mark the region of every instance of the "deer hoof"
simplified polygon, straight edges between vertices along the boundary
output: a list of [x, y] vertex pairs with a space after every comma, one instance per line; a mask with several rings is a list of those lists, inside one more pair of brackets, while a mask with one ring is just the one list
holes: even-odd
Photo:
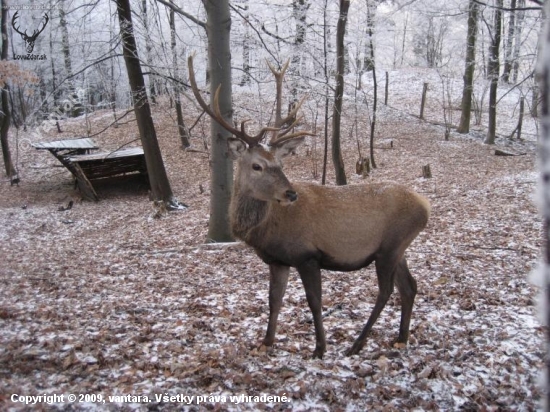
[[395, 349], [400, 349], [398, 350], [405, 349], [407, 347], [407, 343], [406, 342], [402, 342], [396, 341], [392, 344], [392, 347]]
[[262, 343], [262, 344], [253, 350], [252, 353], [255, 354], [265, 355], [269, 353], [272, 349], [272, 346], [268, 346]]

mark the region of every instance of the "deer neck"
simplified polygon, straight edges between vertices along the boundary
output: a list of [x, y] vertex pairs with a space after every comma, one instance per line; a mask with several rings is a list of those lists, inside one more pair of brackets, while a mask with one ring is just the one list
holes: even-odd
[[269, 214], [271, 207], [269, 202], [259, 200], [254, 198], [248, 194], [241, 192], [236, 186], [231, 203], [231, 222], [233, 234], [247, 243], [252, 244], [255, 238], [261, 237], [263, 223], [265, 222]]

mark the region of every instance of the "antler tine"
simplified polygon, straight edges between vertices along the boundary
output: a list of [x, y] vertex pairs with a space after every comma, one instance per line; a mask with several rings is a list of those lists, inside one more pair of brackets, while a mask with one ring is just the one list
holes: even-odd
[[18, 34], [25, 36], [26, 36], [26, 29], [24, 33], [23, 33], [19, 31], [19, 27], [15, 27], [16, 21], [19, 17], [18, 13], [20, 12], [18, 11], [16, 11], [12, 19], [12, 26]]
[[[284, 119], [280, 119], [281, 124], [280, 125], [280, 126], [284, 125], [290, 121], [290, 120], [294, 119], [296, 115], [308, 96], [304, 95], [291, 111], [290, 111]], [[294, 124], [297, 122], [295, 121], [292, 123]]]
[[218, 99], [221, 85], [218, 86], [214, 96], [214, 110], [205, 102], [197, 87], [193, 63], [193, 54], [188, 57], [189, 78], [193, 94], [201, 107], [209, 116], [220, 124], [225, 129], [246, 142], [246, 143], [251, 144], [246, 137], [246, 134], [242, 134], [241, 131], [235, 128], [225, 120], [221, 114], [218, 103]]
[[45, 28], [49, 20], [49, 18], [47, 14], [45, 12], [44, 16], [45, 20], [43, 25], [41, 29], [40, 30], [36, 29], [33, 34], [34, 35], [38, 36]]
[[275, 69], [275, 68], [266, 58], [266, 62], [272, 73], [276, 78], [283, 77], [285, 73], [288, 68], [290, 63], [290, 59], [288, 59], [280, 70]]
[[276, 135], [274, 135], [269, 143], [270, 146], [289, 140], [300, 137], [305, 136], [316, 136], [316, 134], [309, 131], [303, 131], [297, 132], [290, 134], [288, 134], [297, 124], [299, 122], [303, 119], [303, 115], [294, 121], [290, 126], [282, 131]]
[[252, 136], [246, 133], [245, 124], [250, 120], [248, 119], [241, 122], [241, 126], [240, 130], [233, 127], [230, 127], [228, 123], [226, 123], [221, 114], [219, 106], [219, 96], [221, 85], [220, 85], [215, 92], [213, 104], [215, 116], [215, 120], [219, 122], [218, 118], [223, 121], [222, 126], [235, 135], [235, 136], [244, 141], [250, 146], [254, 146], [258, 145], [263, 138], [266, 132], [271, 131], [279, 131], [280, 128], [269, 127], [265, 127], [261, 129], [257, 135]]
[[266, 61], [270, 70], [274, 76], [276, 81], [276, 101], [275, 124], [276, 127], [282, 127], [283, 125], [281, 111], [282, 113], [282, 88], [283, 80], [285, 73], [288, 68], [290, 63], [290, 59], [289, 58], [280, 70], [275, 69], [266, 59]]
[[219, 106], [219, 96], [221, 88], [220, 84], [215, 92], [213, 101], [212, 108], [205, 102], [200, 93], [197, 86], [195, 76], [193, 64], [193, 55], [189, 55], [188, 59], [189, 75], [189, 79], [194, 96], [201, 107], [211, 118], [218, 122], [221, 126], [234, 135], [245, 142], [250, 146], [254, 146], [258, 145], [268, 131], [279, 131], [281, 128], [267, 127], [262, 128], [258, 134], [254, 136], [251, 136], [246, 133], [245, 123], [249, 121], [248, 119], [241, 122], [241, 127], [238, 129], [226, 121], [222, 115]]
[[302, 116], [295, 118], [294, 122], [285, 129], [284, 129], [277, 134], [274, 138], [276, 140], [277, 140], [285, 135], [291, 131], [303, 118], [303, 116]]
[[293, 133], [289, 135], [275, 139], [275, 140], [270, 141], [269, 146], [271, 146], [282, 143], [283, 142], [297, 138], [305, 136], [316, 136], [316, 134], [308, 131], [301, 131], [299, 132]]

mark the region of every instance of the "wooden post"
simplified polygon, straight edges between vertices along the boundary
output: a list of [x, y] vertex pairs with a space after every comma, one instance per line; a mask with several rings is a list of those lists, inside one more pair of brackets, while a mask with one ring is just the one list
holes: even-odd
[[520, 100], [520, 110], [518, 123], [517, 128], [517, 139], [520, 140], [521, 140], [521, 136], [522, 126], [524, 114], [524, 108], [525, 106], [524, 97], [521, 97]]
[[430, 166], [429, 164], [422, 166], [422, 172], [423, 178], [431, 178], [432, 176]]
[[366, 158], [361, 157], [356, 163], [356, 174], [360, 175], [364, 178], [368, 177], [368, 176], [370, 172], [370, 160], [367, 156]]
[[535, 118], [538, 117], [538, 105], [540, 97], [539, 93], [539, 89], [536, 85], [532, 87], [532, 89], [531, 112], [531, 116]]
[[385, 94], [384, 103], [387, 107], [388, 103], [388, 99], [389, 83], [389, 74], [387, 70], [385, 73]]
[[426, 96], [428, 88], [428, 83], [424, 83], [423, 85], [423, 89], [421, 102], [420, 115], [420, 119], [424, 120], [424, 111], [426, 99]]

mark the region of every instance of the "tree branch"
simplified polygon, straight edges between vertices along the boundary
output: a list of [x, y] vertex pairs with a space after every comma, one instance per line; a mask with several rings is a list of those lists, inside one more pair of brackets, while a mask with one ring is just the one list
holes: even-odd
[[206, 23], [200, 20], [186, 12], [182, 9], [174, 4], [166, 0], [156, 0], [159, 2], [169, 8], [173, 10], [177, 13], [186, 18], [190, 20], [204, 29], [206, 29]]
[[[505, 11], [511, 12], [514, 11], [525, 11], [532, 10], [539, 11], [543, 8], [541, 7], [529, 7], [515, 8], [499, 7], [492, 5], [490, 5], [486, 3], [479, 0], [473, 0], [474, 2], [478, 4], [489, 8], [498, 9]], [[535, 2], [537, 4], [541, 4], [536, 1], [532, 0], [530, 0]]]
[[[256, 33], [262, 44], [264, 48], [272, 57], [276, 62], [278, 60], [277, 59], [268, 47], [266, 43], [264, 41], [261, 35], [254, 25], [252, 25], [247, 17], [242, 14], [239, 10], [230, 3], [230, 8], [249, 24], [249, 25]], [[262, 30], [263, 28], [263, 23], [262, 25]]]

